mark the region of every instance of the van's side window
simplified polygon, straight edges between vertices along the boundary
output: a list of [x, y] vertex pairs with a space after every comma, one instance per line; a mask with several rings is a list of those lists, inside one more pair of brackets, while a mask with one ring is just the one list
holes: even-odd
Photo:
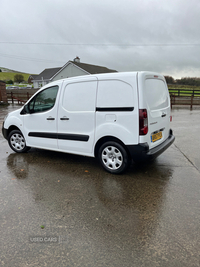
[[42, 112], [50, 110], [54, 106], [56, 99], [56, 98], [58, 91], [59, 86], [54, 86], [49, 88], [48, 88], [42, 91], [35, 96], [29, 103], [29, 109], [31, 112], [32, 113]]

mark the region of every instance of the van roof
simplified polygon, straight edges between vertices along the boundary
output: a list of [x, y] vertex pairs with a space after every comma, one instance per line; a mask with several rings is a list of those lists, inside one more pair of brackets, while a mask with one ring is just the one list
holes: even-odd
[[63, 79], [61, 80], [68, 80], [75, 81], [80, 79], [83, 80], [87, 79], [87, 80], [91, 78], [91, 79], [95, 77], [100, 80], [102, 79], [111, 78], [115, 78], [126, 77], [134, 75], [134, 76], [138, 74], [139, 73], [143, 75], [141, 76], [157, 76], [162, 77], [164, 76], [160, 74], [155, 72], [143, 71], [132, 71], [128, 72], [123, 72], [109, 73], [95, 74], [79, 76], [71, 77]]

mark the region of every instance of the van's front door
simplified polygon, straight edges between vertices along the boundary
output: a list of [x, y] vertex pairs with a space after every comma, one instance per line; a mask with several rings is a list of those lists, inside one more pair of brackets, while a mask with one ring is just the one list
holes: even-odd
[[92, 154], [92, 149], [94, 144], [95, 124], [95, 114], [96, 100], [97, 80], [94, 76], [92, 79], [87, 77], [82, 79], [77, 82], [70, 83], [70, 81], [64, 82], [63, 87], [62, 93], [60, 97], [60, 101], [58, 109], [58, 148], [63, 151], [71, 153], [90, 155]]
[[34, 147], [50, 149], [57, 149], [57, 107], [56, 103], [59, 86], [57, 84], [56, 86], [52, 86], [45, 89], [41, 91], [33, 97], [24, 109], [28, 112], [22, 116], [24, 116], [24, 133], [27, 144], [27, 146]]

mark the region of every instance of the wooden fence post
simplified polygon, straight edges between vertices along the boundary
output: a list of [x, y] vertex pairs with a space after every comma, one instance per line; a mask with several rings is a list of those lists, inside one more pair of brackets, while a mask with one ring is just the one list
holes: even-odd
[[14, 103], [13, 92], [11, 92], [11, 93], [12, 105]]
[[170, 94], [170, 96], [171, 108], [172, 110], [172, 104], [173, 106], [172, 102], [173, 98], [173, 94]]
[[193, 95], [191, 95], [191, 103], [190, 108], [192, 111], [193, 101]]

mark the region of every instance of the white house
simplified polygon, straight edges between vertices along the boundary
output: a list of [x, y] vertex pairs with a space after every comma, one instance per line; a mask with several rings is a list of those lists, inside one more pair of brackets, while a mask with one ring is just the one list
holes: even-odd
[[61, 79], [71, 77], [85, 75], [93, 74], [106, 73], [117, 72], [116, 70], [112, 70], [102, 66], [93, 65], [79, 62], [81, 58], [77, 57], [72, 61], [68, 61], [63, 67], [46, 69], [43, 71], [37, 76], [32, 80], [34, 87], [35, 88], [39, 88], [44, 85], [49, 83], [50, 82]]
[[32, 81], [33, 83], [34, 88], [39, 88], [50, 82], [51, 82], [51, 78], [62, 68], [49, 68], [51, 69], [46, 69], [43, 71], [38, 75], [33, 77]]

